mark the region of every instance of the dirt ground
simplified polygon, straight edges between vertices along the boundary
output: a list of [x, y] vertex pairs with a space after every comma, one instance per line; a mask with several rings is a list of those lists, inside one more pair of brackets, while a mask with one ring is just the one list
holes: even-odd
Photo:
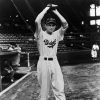
[[[62, 66], [61, 68], [63, 73], [65, 85], [65, 88], [66, 100], [100, 100], [100, 63], [94, 63], [88, 64], [90, 63], [86, 64], [88, 63], [85, 64], [71, 65]], [[23, 81], [20, 85], [21, 87], [17, 89], [16, 89], [17, 87], [12, 90], [12, 93], [10, 90], [5, 96], [4, 94], [1, 98], [0, 96], [0, 100], [38, 100], [39, 93], [40, 89], [40, 87], [38, 83], [37, 78], [35, 74], [32, 74], [31, 76], [23, 80]], [[49, 94], [50, 96], [49, 100], [55, 100], [52, 90], [51, 89]]]

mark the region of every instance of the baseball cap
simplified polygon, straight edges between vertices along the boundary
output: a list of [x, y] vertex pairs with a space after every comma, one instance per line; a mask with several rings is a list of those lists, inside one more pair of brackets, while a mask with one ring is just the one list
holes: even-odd
[[56, 24], [56, 20], [53, 18], [47, 18], [46, 23], [47, 24], [51, 23]]

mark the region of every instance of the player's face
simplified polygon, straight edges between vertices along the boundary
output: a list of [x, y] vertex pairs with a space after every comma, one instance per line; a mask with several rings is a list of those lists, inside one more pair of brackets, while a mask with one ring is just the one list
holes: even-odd
[[48, 23], [50, 24], [46, 24], [46, 31], [49, 33], [51, 33], [55, 31], [56, 27], [56, 25], [52, 23]]

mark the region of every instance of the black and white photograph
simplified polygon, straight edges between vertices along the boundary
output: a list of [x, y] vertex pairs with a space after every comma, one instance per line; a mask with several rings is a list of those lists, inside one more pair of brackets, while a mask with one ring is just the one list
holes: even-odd
[[100, 100], [100, 0], [0, 0], [0, 100]]

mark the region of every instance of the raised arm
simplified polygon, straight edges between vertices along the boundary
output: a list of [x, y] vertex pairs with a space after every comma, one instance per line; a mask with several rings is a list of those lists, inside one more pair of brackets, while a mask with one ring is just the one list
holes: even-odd
[[[61, 15], [57, 9], [55, 9], [51, 11], [55, 12], [53, 13], [57, 15], [61, 22], [61, 26], [62, 30], [63, 31], [65, 32], [68, 27], [68, 24], [65, 18]], [[54, 6], [56, 5], [51, 5]], [[62, 32], [62, 33], [63, 33], [64, 32]]]
[[47, 7], [45, 7], [41, 13], [38, 13], [40, 14], [36, 17], [35, 21], [36, 27], [36, 33], [38, 34], [40, 32], [41, 28], [41, 21], [43, 18], [45, 14], [46, 14], [50, 7], [48, 4]]

